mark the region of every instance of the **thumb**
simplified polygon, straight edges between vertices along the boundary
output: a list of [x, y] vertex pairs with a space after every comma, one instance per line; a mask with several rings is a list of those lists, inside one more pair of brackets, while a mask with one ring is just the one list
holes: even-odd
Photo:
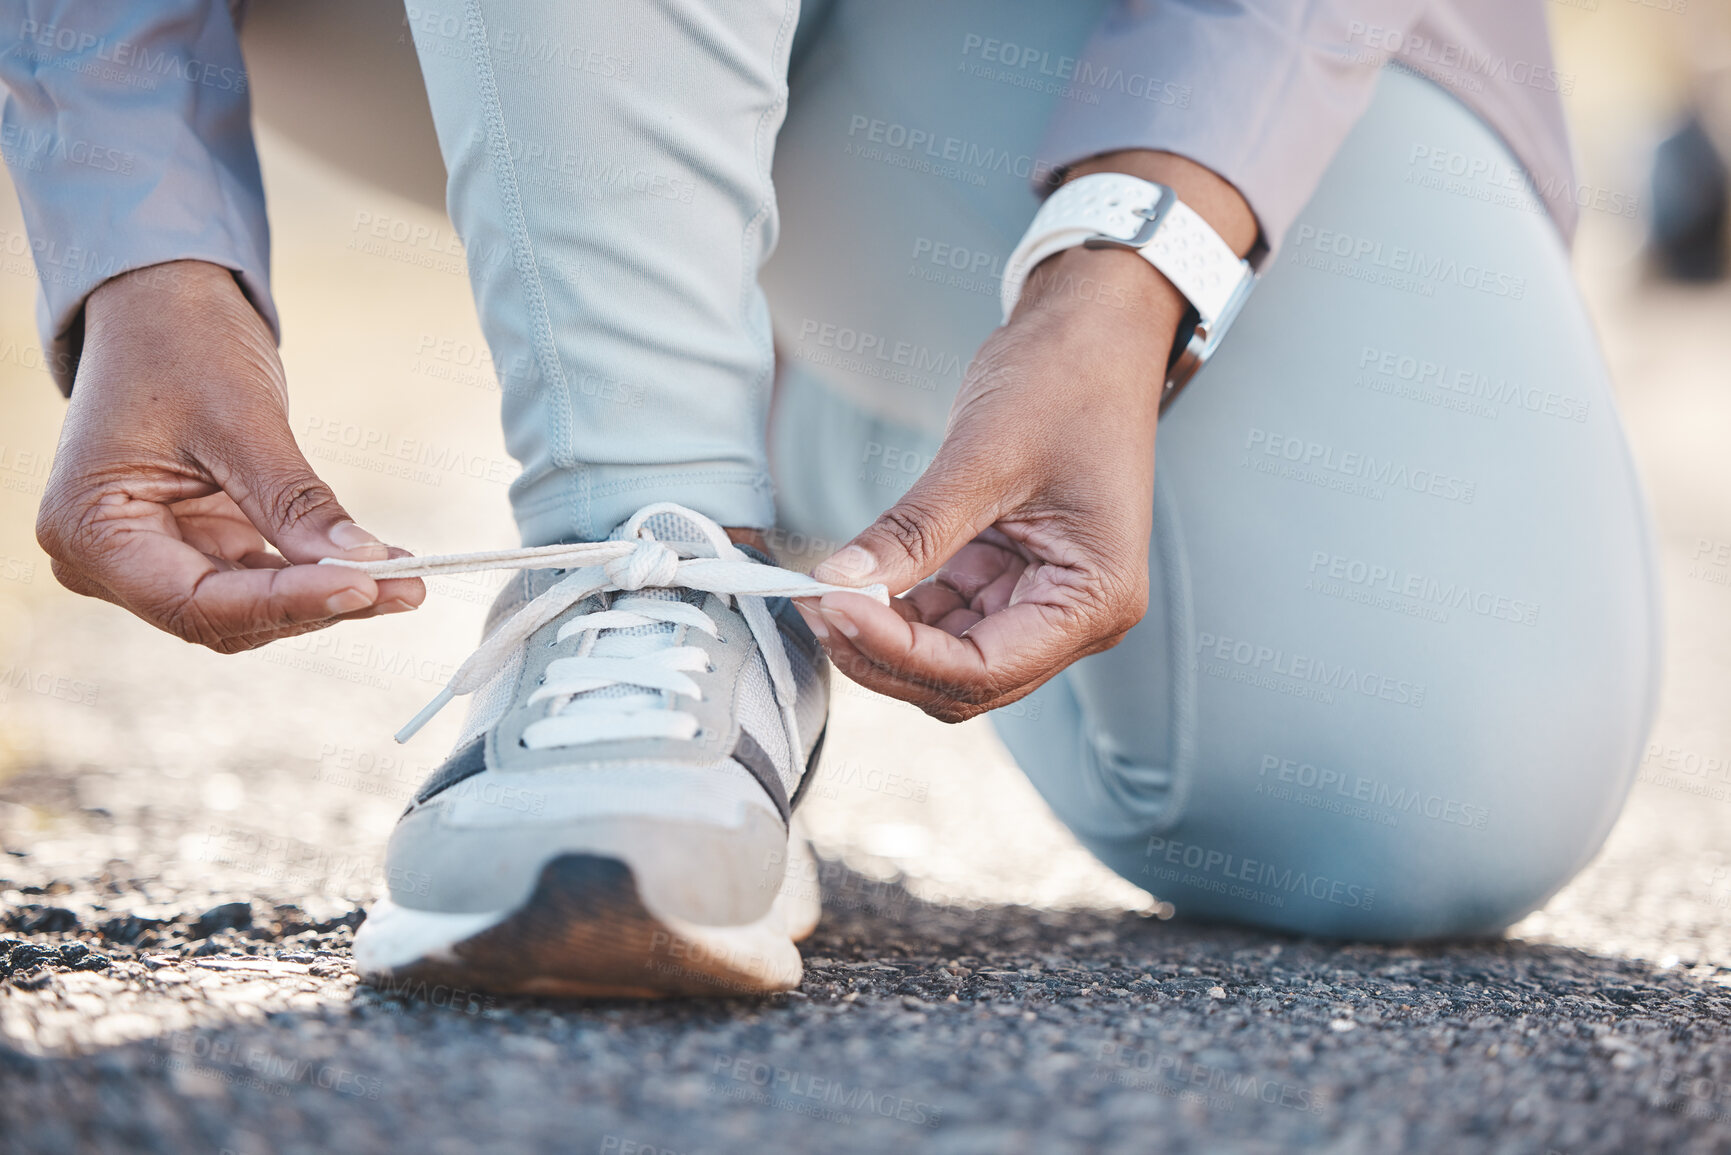
[[812, 570], [814, 579], [838, 585], [862, 586], [873, 583], [884, 583], [892, 594], [900, 594], [937, 571], [964, 546], [997, 520], [999, 509], [991, 493], [976, 486], [953, 483], [937, 460], [908, 493], [847, 545]]
[[330, 556], [360, 561], [386, 559], [389, 549], [369, 532], [358, 526], [338, 501], [333, 491], [314, 471], [301, 452], [285, 422], [282, 428], [251, 442], [230, 466], [232, 476], [218, 480], [262, 535], [293, 564], [310, 564]]

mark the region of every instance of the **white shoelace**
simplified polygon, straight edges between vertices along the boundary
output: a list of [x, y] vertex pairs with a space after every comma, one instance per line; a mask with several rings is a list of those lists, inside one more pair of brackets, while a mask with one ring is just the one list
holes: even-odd
[[[444, 689], [395, 736], [405, 742], [457, 696], [472, 693], [494, 677], [531, 635], [592, 594], [653, 588], [698, 590], [733, 599], [762, 653], [794, 758], [803, 750], [794, 713], [795, 679], [765, 598], [816, 596], [832, 592], [860, 592], [888, 605], [888, 590], [881, 584], [858, 588], [826, 584], [799, 573], [756, 562], [733, 544], [721, 527], [701, 515], [671, 502], [641, 508], [626, 524], [624, 540], [361, 562], [330, 558], [320, 563], [356, 569], [376, 579], [441, 576], [501, 569], [569, 569], [571, 573], [519, 609], [487, 637], [457, 671]], [[706, 669], [710, 658], [700, 647], [679, 645], [634, 656], [595, 656], [590, 652], [601, 631], [665, 623], [719, 636], [715, 621], [697, 607], [682, 601], [621, 597], [605, 609], [574, 618], [559, 628], [556, 643], [584, 634], [576, 655], [549, 662], [545, 682], [529, 700], [565, 699], [564, 704], [526, 728], [522, 741], [533, 749], [632, 738], [693, 738], [699, 726], [694, 715], [666, 708], [630, 709], [626, 699], [611, 697], [576, 700], [577, 695], [617, 685], [701, 699], [701, 688], [687, 673]], [[701, 527], [708, 543], [661, 543], [644, 526], [648, 518], [665, 512]]]

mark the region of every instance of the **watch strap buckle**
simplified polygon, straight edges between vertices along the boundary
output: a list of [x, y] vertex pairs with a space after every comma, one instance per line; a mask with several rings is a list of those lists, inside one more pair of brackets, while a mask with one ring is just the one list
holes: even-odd
[[1141, 218], [1142, 222], [1130, 238], [1120, 238], [1101, 232], [1083, 241], [1083, 247], [1090, 249], [1118, 248], [1140, 250], [1152, 242], [1177, 199], [1175, 191], [1167, 185], [1150, 185], [1158, 191], [1154, 203], [1144, 208], [1132, 211], [1134, 216]]

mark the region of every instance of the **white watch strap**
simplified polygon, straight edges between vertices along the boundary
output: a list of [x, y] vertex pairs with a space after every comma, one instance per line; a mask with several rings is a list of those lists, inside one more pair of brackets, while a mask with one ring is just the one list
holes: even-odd
[[1135, 250], [1174, 284], [1210, 328], [1225, 311], [1251, 270], [1202, 218], [1162, 186], [1126, 174], [1100, 173], [1081, 177], [1062, 186], [1046, 200], [1008, 262], [1001, 286], [1001, 301], [1006, 322], [1015, 307], [1029, 271], [1050, 255], [1101, 236], [1127, 241], [1137, 236], [1164, 196], [1169, 201], [1151, 238]]

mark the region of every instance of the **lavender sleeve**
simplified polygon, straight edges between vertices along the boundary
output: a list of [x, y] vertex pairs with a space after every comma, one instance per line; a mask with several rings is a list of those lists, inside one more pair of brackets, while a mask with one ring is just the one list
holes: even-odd
[[[1274, 250], [1315, 188], [1342, 141], [1370, 101], [1378, 72], [1390, 54], [1379, 45], [1394, 43], [1417, 21], [1425, 4], [1417, 0], [1119, 0], [1101, 22], [1076, 64], [1075, 89], [1090, 94], [1090, 102], [1066, 101], [1050, 123], [1040, 155], [1060, 168], [1101, 153], [1125, 149], [1156, 149], [1182, 155], [1220, 174], [1240, 191], [1257, 217], [1264, 245]], [[1370, 25], [1392, 34], [1362, 35]]]
[[0, 120], [0, 149], [16, 186], [41, 287], [37, 320], [55, 383], [69, 393], [82, 346], [84, 302], [97, 285], [120, 273], [176, 259], [197, 259], [228, 267], [275, 332], [278, 321], [269, 288], [269, 245], [263, 188], [251, 131], [248, 80], [237, 36], [238, 6], [223, 0], [154, 0], [138, 3], [89, 4], [68, 0], [23, 0], [7, 8], [10, 27], [0, 28], [0, 80], [7, 96]]

